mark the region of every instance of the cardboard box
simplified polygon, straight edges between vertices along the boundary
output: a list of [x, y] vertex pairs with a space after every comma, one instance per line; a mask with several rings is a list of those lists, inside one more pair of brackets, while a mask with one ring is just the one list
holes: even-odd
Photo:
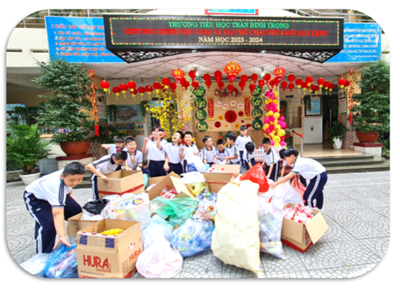
[[160, 177], [149, 178], [148, 184], [149, 186], [153, 184], [158, 184], [161, 180], [165, 178], [167, 176], [158, 176]]
[[212, 173], [210, 174], [228, 173], [233, 174], [235, 177], [239, 175], [240, 173], [240, 165], [231, 165], [228, 164], [224, 165], [212, 165], [211, 167], [215, 169], [216, 173]]
[[167, 187], [165, 186], [169, 186], [169, 189], [176, 189], [177, 193], [181, 193], [181, 192], [192, 198], [196, 197], [188, 190], [186, 186], [181, 180], [179, 176], [173, 172], [172, 172], [168, 175], [163, 177], [163, 179], [159, 179], [159, 180], [155, 187], [148, 191], [149, 199], [152, 200], [157, 197], [160, 196], [161, 191]]
[[233, 174], [227, 173], [203, 173], [204, 176], [208, 185], [210, 191], [215, 193], [219, 192], [221, 188], [231, 181], [232, 175]]
[[132, 171], [120, 170], [106, 175], [109, 179], [108, 183], [104, 183], [100, 178], [97, 179], [99, 196], [100, 199], [106, 197], [104, 196], [119, 194], [117, 195], [122, 195], [126, 193], [130, 193], [137, 194], [144, 192], [144, 183], [142, 171]]
[[91, 225], [97, 221], [89, 220], [81, 220], [83, 213], [84, 212], [82, 212], [68, 219], [67, 234], [69, 238], [73, 237], [75, 235], [81, 230]]
[[[318, 241], [329, 228], [322, 215], [318, 210], [314, 210], [313, 212], [315, 216], [305, 225], [291, 220], [286, 218], [283, 219], [281, 238], [282, 243], [294, 249], [304, 253], [314, 244]], [[292, 206], [292, 204], [285, 204], [288, 206]]]
[[[94, 223], [78, 232], [78, 237], [76, 250], [77, 254], [78, 272], [79, 278], [130, 278], [136, 271], [136, 262], [142, 250], [142, 240], [140, 222], [117, 220], [105, 219]], [[99, 234], [103, 231], [118, 228], [125, 230], [117, 236]]]

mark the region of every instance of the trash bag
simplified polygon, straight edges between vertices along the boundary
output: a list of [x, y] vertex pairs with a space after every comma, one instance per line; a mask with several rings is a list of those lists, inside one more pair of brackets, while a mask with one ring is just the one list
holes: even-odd
[[282, 197], [283, 193], [278, 186], [276, 190], [271, 188], [266, 194], [271, 197], [262, 197], [265, 195], [259, 195], [259, 208], [258, 213], [260, 229], [259, 235], [260, 237], [260, 248], [261, 252], [267, 253], [272, 255], [278, 258], [285, 259], [284, 253], [281, 240], [281, 234], [283, 219], [283, 209], [284, 205]]
[[240, 181], [239, 177], [222, 187], [219, 192], [216, 206], [218, 210], [215, 219], [215, 230], [212, 236], [212, 243], [211, 248], [214, 255], [225, 263], [249, 270], [260, 276], [261, 272], [259, 228], [258, 213], [258, 200], [257, 195], [260, 186], [248, 180]]
[[159, 216], [158, 215], [154, 215], [151, 219], [149, 224], [142, 232], [143, 249], [146, 249], [150, 247], [158, 236], [159, 233], [161, 232], [166, 240], [169, 241], [171, 240], [172, 232], [174, 227], [165, 220]]
[[194, 219], [209, 220], [213, 220], [216, 214], [216, 208], [217, 194], [215, 193], [210, 193], [209, 191], [203, 190], [205, 191], [201, 192], [199, 196], [198, 195], [199, 204], [198, 208], [196, 212], [193, 216]]
[[98, 221], [103, 219], [103, 216], [100, 214], [94, 215], [96, 214], [92, 214], [88, 212], [84, 209], [83, 210], [81, 220]]
[[207, 250], [210, 250], [211, 246], [212, 233], [214, 230], [214, 225], [212, 221], [198, 220], [193, 219], [189, 218], [185, 223], [173, 231], [172, 236], [171, 243], [180, 253], [183, 258], [195, 255]]
[[299, 177], [297, 174], [293, 179], [291, 183], [291, 185], [301, 197], [302, 201], [303, 200], [303, 196], [306, 189], [306, 187], [299, 181]]
[[52, 251], [49, 255], [46, 263], [44, 269], [44, 277], [49, 278], [78, 278], [77, 262], [76, 255], [76, 243], [68, 247], [63, 244], [60, 245]]
[[178, 274], [182, 270], [183, 260], [182, 256], [179, 253], [172, 245], [172, 244], [165, 239], [160, 232], [158, 239], [156, 238], [154, 243], [150, 247], [146, 249], [139, 255], [136, 265], [137, 270], [140, 274], [146, 278], [170, 278]]
[[41, 277], [43, 277], [44, 273], [44, 268], [48, 258], [49, 254], [50, 253], [39, 253], [34, 256], [21, 264], [20, 265], [23, 269], [32, 274]]
[[282, 194], [283, 203], [285, 204], [288, 203], [298, 203], [304, 206], [304, 203], [302, 198], [296, 190], [287, 182], [286, 183], [280, 184], [276, 187]]
[[110, 201], [106, 199], [100, 199], [98, 200], [90, 201], [85, 204], [82, 208], [88, 212], [95, 215], [100, 214], [103, 209], [107, 204]]
[[143, 174], [144, 185], [144, 189], [146, 189], [148, 187], [150, 175], [146, 174]]
[[205, 179], [204, 175], [198, 172], [188, 172], [190, 173], [181, 174], [180, 178], [183, 183], [187, 185], [188, 190], [194, 195], [197, 196], [205, 189], [209, 192], [209, 189]]
[[206, 171], [206, 167], [205, 165], [199, 156], [193, 155], [192, 155], [187, 158], [187, 172], [193, 172], [195, 171], [200, 172], [204, 172]]
[[174, 226], [183, 224], [197, 209], [198, 205], [198, 200], [190, 198], [175, 198], [170, 200], [162, 197], [157, 197], [150, 202], [151, 208], [154, 212], [163, 217], [169, 217], [169, 223]]
[[298, 203], [294, 204], [287, 206], [286, 205], [283, 209], [283, 213], [284, 217], [288, 219], [299, 223], [306, 224], [314, 217], [314, 213], [312, 207], [302, 205]]
[[259, 185], [259, 191], [264, 193], [268, 191], [269, 187], [268, 181], [264, 172], [263, 169], [259, 163], [256, 164], [256, 165], [252, 167], [252, 168], [242, 175], [241, 174], [240, 179], [241, 181], [248, 180]]

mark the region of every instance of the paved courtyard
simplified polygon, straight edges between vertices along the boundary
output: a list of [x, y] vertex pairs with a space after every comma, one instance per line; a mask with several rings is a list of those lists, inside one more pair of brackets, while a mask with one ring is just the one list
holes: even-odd
[[[385, 172], [378, 172], [343, 174], [329, 174], [324, 193], [324, 205], [322, 213], [329, 227], [324, 236], [304, 254], [284, 246], [287, 260], [280, 260], [265, 254], [261, 254], [262, 270], [267, 278], [351, 278], [361, 276], [376, 267], [384, 256], [389, 244], [390, 232], [390, 171]], [[6, 183], [6, 233], [9, 250], [16, 262], [20, 264], [35, 255], [34, 226], [34, 221], [27, 211], [22, 198], [24, 186], [21, 182]], [[218, 258], [214, 257], [212, 251], [208, 251], [201, 254], [184, 259], [182, 271], [175, 278], [251, 278], [255, 276], [252, 272], [222, 263]], [[75, 189], [74, 194], [80, 204], [84, 205], [92, 196], [91, 189]], [[137, 272], [132, 278], [143, 278]]]

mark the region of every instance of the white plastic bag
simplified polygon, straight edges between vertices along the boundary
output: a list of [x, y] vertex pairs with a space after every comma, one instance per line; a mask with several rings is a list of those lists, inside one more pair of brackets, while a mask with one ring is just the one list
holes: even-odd
[[44, 268], [48, 258], [49, 254], [50, 253], [40, 253], [42, 254], [37, 254], [28, 260], [19, 265], [28, 272], [34, 275], [41, 277], [43, 277], [44, 273]]
[[92, 214], [84, 209], [82, 209], [83, 214], [82, 215], [81, 220], [98, 221], [103, 219], [103, 216], [100, 214], [94, 215], [96, 214]]
[[300, 195], [290, 184], [289, 182], [285, 182], [287, 183], [280, 184], [277, 186], [275, 190], [280, 192], [282, 196], [283, 202], [284, 204], [288, 203], [292, 203], [294, 204], [298, 203], [304, 206], [304, 203], [301, 196]]
[[151, 219], [149, 224], [142, 232], [143, 249], [145, 250], [151, 246], [157, 237], [159, 237], [159, 233], [163, 233], [164, 238], [168, 241], [171, 241], [171, 238], [174, 227], [165, 220], [159, 216], [158, 215], [154, 215]]
[[258, 200], [257, 195], [260, 186], [248, 180], [240, 181], [240, 176], [226, 185], [219, 191], [216, 206], [218, 211], [215, 217], [215, 230], [212, 236], [212, 243], [211, 248], [215, 256], [222, 260], [226, 264], [234, 265], [251, 271], [259, 275], [261, 273], [260, 264], [260, 245], [259, 232], [258, 209]]
[[206, 181], [204, 175], [198, 172], [188, 172], [190, 173], [185, 173], [180, 175], [180, 176], [182, 183], [186, 184], [199, 183], [205, 183]]
[[160, 237], [156, 239], [154, 243], [147, 249], [139, 255], [136, 265], [137, 270], [140, 274], [146, 278], [170, 278], [178, 274], [182, 269], [183, 259], [179, 252], [165, 239], [160, 233]]
[[189, 165], [193, 165], [196, 168], [197, 172], [206, 172], [206, 170], [207, 170], [205, 165], [199, 156], [193, 155], [192, 155], [187, 158], [188, 169], [189, 167]]

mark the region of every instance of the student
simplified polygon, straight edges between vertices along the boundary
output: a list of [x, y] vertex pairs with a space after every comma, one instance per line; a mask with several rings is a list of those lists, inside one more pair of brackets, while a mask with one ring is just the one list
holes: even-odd
[[126, 161], [128, 156], [127, 152], [122, 150], [114, 154], [103, 156], [102, 158], [87, 165], [86, 168], [93, 173], [91, 177], [92, 186], [93, 194], [93, 200], [99, 200], [99, 195], [97, 187], [97, 178], [100, 177], [104, 183], [108, 183], [108, 179], [105, 175], [121, 169], [121, 167]]
[[149, 171], [147, 169], [147, 160], [145, 159], [143, 159], [142, 166], [138, 166], [138, 170], [139, 168], [143, 173], [144, 174], [149, 174], [147, 175], [151, 176]]
[[246, 125], [242, 125], [240, 128], [240, 136], [238, 136], [236, 140], [236, 144], [238, 148], [239, 152], [239, 156], [241, 165], [246, 168], [246, 163], [243, 158], [243, 154], [245, 150], [245, 147], [246, 143], [251, 142], [252, 142], [251, 137], [247, 135], [247, 127]]
[[205, 145], [205, 147], [203, 148], [201, 153], [204, 164], [213, 165], [215, 161], [216, 157], [216, 149], [213, 145], [213, 141], [211, 137], [210, 136], [206, 136], [203, 138], [203, 142]]
[[124, 138], [119, 136], [114, 136], [114, 144], [103, 144], [101, 145], [104, 149], [109, 150], [111, 151], [108, 151], [108, 154], [112, 154], [120, 151], [121, 150], [125, 150], [126, 152], [126, 149], [124, 145]]
[[157, 143], [157, 148], [162, 149], [166, 152], [167, 158], [164, 164], [164, 169], [168, 172], [166, 173], [171, 173], [172, 171], [179, 175], [183, 173], [183, 167], [181, 161], [180, 155], [183, 148], [181, 141], [183, 138], [183, 133], [179, 131], [175, 132], [172, 138], [172, 143], [164, 143], [162, 146], [159, 140]]
[[239, 152], [237, 147], [235, 143], [236, 139], [236, 135], [232, 133], [229, 133], [227, 136], [227, 142], [228, 146], [227, 149], [229, 156], [224, 158], [228, 161], [232, 164], [240, 164]]
[[221, 162], [226, 161], [225, 158], [229, 156], [229, 154], [227, 150], [224, 145], [224, 140], [222, 139], [218, 139], [217, 142], [216, 158]]
[[262, 141], [262, 145], [264, 150], [264, 159], [263, 164], [266, 164], [266, 174], [267, 178], [277, 182], [278, 179], [280, 166], [279, 161], [279, 157], [277, 153], [273, 150], [271, 146], [270, 139], [265, 137]]
[[137, 144], [134, 138], [132, 137], [127, 137], [125, 141], [125, 147], [127, 150], [127, 160], [123, 167], [123, 169], [130, 171], [131, 170], [136, 170], [140, 171], [142, 166], [143, 160], [143, 155], [141, 151], [137, 150]]
[[[283, 154], [286, 149], [281, 149], [279, 152], [280, 159], [282, 160], [282, 167], [281, 174], [281, 178], [283, 178], [283, 177], [287, 163], [286, 162], [284, 159], [285, 158]], [[300, 182], [306, 187], [307, 187], [306, 180], [307, 179], [305, 179], [300, 175], [298, 175], [299, 177]], [[293, 179], [293, 178], [290, 181], [290, 183]]]
[[[271, 184], [272, 187], [275, 187], [280, 184], [288, 181], [298, 174], [310, 181], [303, 195], [304, 203], [306, 206], [315, 207], [322, 210], [323, 202], [323, 189], [327, 181], [327, 176], [326, 169], [318, 162], [312, 159], [308, 158], [303, 158], [298, 156], [298, 152], [295, 148], [291, 148], [284, 151], [283, 154], [285, 160], [292, 168], [291, 172], [283, 178], [278, 181]], [[314, 204], [314, 198], [317, 201]]]
[[145, 140], [142, 149], [142, 153], [147, 155], [147, 159], [149, 163], [149, 168], [148, 168], [151, 177], [165, 176], [166, 172], [164, 168], [166, 159], [166, 155], [165, 151], [161, 148], [161, 149], [157, 148], [157, 141], [160, 140], [160, 144], [163, 145], [167, 143], [167, 141], [163, 139], [164, 134], [164, 130], [162, 128], [154, 127], [152, 129], [152, 134], [149, 138], [145, 138]]
[[186, 133], [185, 131], [184, 138], [185, 144], [182, 148], [184, 149], [181, 149], [180, 157], [183, 161], [183, 172], [186, 173], [187, 173], [187, 159], [193, 155], [199, 156], [199, 151], [196, 145], [196, 144], [193, 143], [193, 133], [188, 131]]
[[256, 163], [255, 160], [254, 156], [255, 144], [252, 142], [247, 142], [245, 145], [245, 149], [243, 154], [244, 166], [246, 169], [247, 170], [251, 169], [255, 164]]
[[[60, 244], [70, 246], [66, 236], [65, 225], [65, 221], [69, 218], [83, 211], [80, 206], [76, 201], [71, 190], [82, 182], [84, 176], [85, 168], [80, 162], [73, 162], [68, 164], [62, 169], [47, 175], [34, 181], [25, 188], [24, 195], [24, 201], [27, 209], [36, 222], [35, 227], [36, 253], [50, 253], [54, 248]], [[59, 237], [55, 245], [56, 236]]]

